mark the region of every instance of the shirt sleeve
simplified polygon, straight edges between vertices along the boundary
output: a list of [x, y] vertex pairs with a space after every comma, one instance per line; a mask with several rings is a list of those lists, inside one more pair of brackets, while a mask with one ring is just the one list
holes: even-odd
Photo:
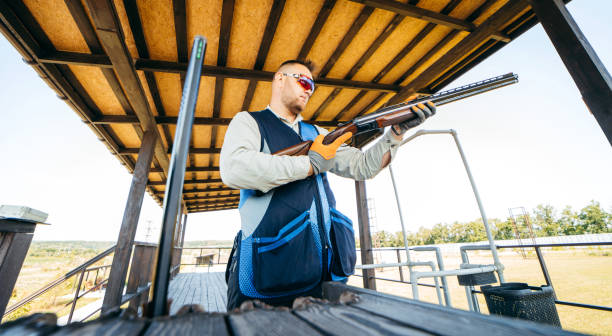
[[[398, 140], [392, 135], [389, 129], [375, 144], [364, 152], [354, 147], [344, 144], [337, 150], [334, 167], [330, 170], [333, 173], [340, 176], [354, 179], [360, 181], [373, 178], [381, 171], [382, 159], [385, 153], [390, 152], [391, 160], [393, 160], [402, 140]], [[330, 132], [327, 130], [317, 126], [320, 134], [326, 134]]]
[[307, 177], [310, 167], [310, 162], [307, 156], [277, 156], [260, 152], [261, 142], [261, 137], [257, 123], [248, 112], [240, 112], [231, 121], [226, 132], [220, 155], [220, 173], [223, 183], [233, 188], [258, 190], [265, 192], [284, 184]]

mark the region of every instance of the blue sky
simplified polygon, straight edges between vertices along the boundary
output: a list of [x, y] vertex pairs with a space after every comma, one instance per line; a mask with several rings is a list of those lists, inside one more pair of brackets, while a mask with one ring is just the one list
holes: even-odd
[[[612, 210], [612, 150], [603, 133], [584, 104], [577, 89], [541, 27], [538, 25], [447, 87], [449, 88], [510, 72], [520, 74], [519, 84], [438, 108], [438, 114], [423, 125], [423, 129], [456, 129], [463, 145], [488, 217], [506, 218], [510, 207], [523, 206], [530, 209], [539, 204], [551, 204], [559, 210], [567, 204], [578, 210], [592, 200], [599, 201], [607, 210]], [[37, 228], [35, 240], [116, 240], [130, 184], [131, 176], [72, 110], [53, 93], [4, 38], [0, 36], [0, 204], [26, 205], [49, 213], [50, 226]], [[400, 196], [408, 230], [413, 231], [442, 222], [465, 221], [478, 218], [479, 212], [454, 143], [449, 135], [429, 135], [417, 139], [402, 148], [393, 163], [400, 190]], [[612, 46], [610, 42], [612, 2], [603, 0], [574, 0], [567, 6], [607, 69], [612, 68]], [[232, 211], [189, 215], [186, 240], [231, 239], [240, 226], [238, 212]], [[379, 230], [400, 231], [399, 220], [388, 172], [384, 170], [367, 184], [369, 197], [373, 199], [376, 212], [376, 223]], [[338, 200], [338, 208], [356, 221], [356, 211], [353, 181], [332, 176], [331, 183]], [[147, 194], [136, 239], [145, 239], [147, 226], [158, 228], [162, 211]], [[156, 240], [155, 233], [148, 238]]]

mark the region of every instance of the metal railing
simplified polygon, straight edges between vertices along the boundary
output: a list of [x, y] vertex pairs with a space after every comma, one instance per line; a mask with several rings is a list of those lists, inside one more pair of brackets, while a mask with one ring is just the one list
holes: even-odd
[[[175, 247], [175, 251], [180, 250], [184, 251], [187, 250], [200, 250], [199, 255], [187, 254], [182, 254], [181, 252], [182, 257], [179, 263], [178, 263], [172, 267], [172, 272], [176, 271], [180, 271], [180, 266], [203, 266], [220, 265], [227, 264], [228, 261], [226, 257], [222, 259], [221, 254], [222, 256], [221, 250], [230, 250], [233, 248], [230, 246], [199, 246], [197, 247]], [[200, 257], [205, 256], [204, 251], [207, 250], [215, 250], [217, 251], [216, 255], [212, 257], [210, 262], [205, 264], [199, 263], [197, 261], [191, 262], [183, 262], [183, 259], [187, 258], [196, 257]]]
[[89, 273], [95, 270], [96, 272], [96, 280], [95, 278], [96, 285], [98, 285], [97, 280], [100, 269], [104, 269], [104, 273], [106, 273], [104, 266], [89, 268], [92, 265], [113, 253], [115, 249], [115, 244], [109, 248], [68, 272], [64, 275], [43, 286], [43, 287], [27, 296], [22, 300], [7, 308], [3, 317], [4, 317], [44, 294], [75, 276], [80, 274], [78, 285], [75, 289], [75, 298], [67, 304], [72, 304], [70, 316], [71, 316], [77, 301], [81, 296], [79, 296], [79, 292], [82, 282], [84, 274], [87, 272], [87, 277], [89, 277]]
[[[551, 278], [542, 253], [541, 248], [546, 247], [578, 247], [601, 246], [612, 246], [612, 242], [593, 242], [589, 243], [581, 242], [577, 243], [560, 243], [538, 244], [499, 245], [496, 245], [497, 249], [520, 248], [532, 248], [534, 249], [544, 278], [547, 285], [554, 289]], [[573, 302], [560, 300], [557, 298], [555, 293], [555, 303], [561, 305], [573, 306], [575, 307], [606, 311], [612, 311], [612, 307]], [[468, 250], [489, 250], [489, 245], [467, 245], [461, 247], [461, 254], [463, 262], [469, 263], [469, 259], [467, 253]], [[469, 287], [468, 303], [471, 300], [474, 304], [474, 310], [479, 311], [478, 304], [474, 294], [482, 294], [482, 292]]]
[[[101, 289], [107, 284], [110, 265], [91, 266], [109, 256], [115, 251], [115, 244], [102, 252], [58, 278], [50, 282], [18, 302], [7, 308], [3, 318], [62, 284], [74, 278], [78, 279], [73, 286], [74, 290], [74, 294], [72, 299], [63, 306], [66, 307], [70, 305], [70, 309], [66, 323], [71, 323], [79, 299], [92, 292]], [[153, 251], [148, 250], [155, 250], [158, 245], [147, 243], [135, 242], [133, 256], [131, 262], [131, 270], [127, 284], [126, 293], [122, 298], [120, 305], [130, 301], [130, 307], [137, 307], [137, 305], [146, 299], [150, 285], [150, 273], [154, 255]], [[81, 319], [82, 322], [100, 311], [101, 307], [92, 312], [87, 316]], [[93, 284], [89, 288], [88, 283], [90, 276], [95, 273]]]

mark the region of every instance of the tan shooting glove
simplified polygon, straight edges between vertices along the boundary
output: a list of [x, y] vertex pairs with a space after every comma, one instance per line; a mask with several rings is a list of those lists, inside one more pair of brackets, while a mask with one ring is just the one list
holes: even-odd
[[308, 156], [315, 175], [329, 171], [333, 166], [333, 162], [336, 152], [341, 145], [353, 135], [350, 131], [337, 138], [335, 141], [328, 145], [323, 144], [324, 135], [321, 134], [316, 137], [312, 144], [308, 153]]

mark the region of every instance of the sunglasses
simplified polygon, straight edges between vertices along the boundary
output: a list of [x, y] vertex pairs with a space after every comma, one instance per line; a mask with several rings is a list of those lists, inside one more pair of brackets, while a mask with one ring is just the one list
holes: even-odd
[[315, 89], [315, 85], [314, 80], [307, 76], [303, 74], [285, 73], [281, 73], [282, 75], [296, 78], [297, 83], [306, 91], [310, 90], [312, 95]]

